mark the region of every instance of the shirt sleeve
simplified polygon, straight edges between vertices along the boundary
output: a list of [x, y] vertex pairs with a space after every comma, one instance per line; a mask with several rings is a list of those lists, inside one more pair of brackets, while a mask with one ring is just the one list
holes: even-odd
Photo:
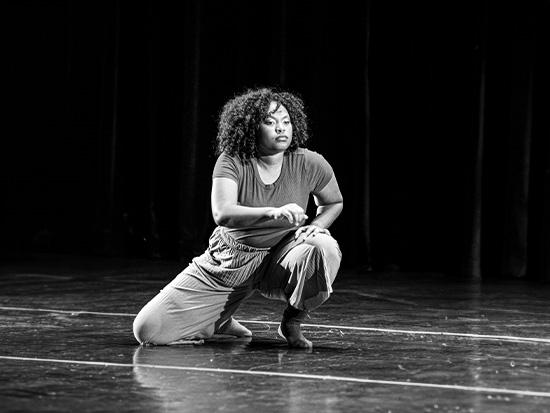
[[239, 181], [239, 177], [240, 173], [237, 161], [232, 157], [223, 152], [218, 158], [215, 164], [213, 171], [212, 178], [228, 178], [234, 180], [237, 184]]
[[324, 157], [318, 153], [313, 151], [306, 151], [306, 168], [309, 180], [309, 184], [312, 193], [319, 193], [329, 182], [332, 178], [334, 174], [332, 167]]

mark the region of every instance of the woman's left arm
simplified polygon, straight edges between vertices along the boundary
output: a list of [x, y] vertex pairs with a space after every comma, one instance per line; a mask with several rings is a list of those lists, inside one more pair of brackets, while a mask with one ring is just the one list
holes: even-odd
[[309, 225], [303, 226], [296, 231], [295, 238], [298, 238], [301, 234], [305, 238], [311, 235], [315, 235], [318, 233], [329, 233], [328, 229], [340, 214], [343, 208], [343, 198], [341, 193], [335, 176], [333, 175], [328, 184], [317, 194], [313, 194], [317, 209], [316, 216]]

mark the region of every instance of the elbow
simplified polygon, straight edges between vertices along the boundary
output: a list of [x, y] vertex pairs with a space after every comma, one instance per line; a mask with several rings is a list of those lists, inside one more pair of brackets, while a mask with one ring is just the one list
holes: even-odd
[[220, 211], [213, 210], [212, 213], [213, 218], [215, 223], [219, 226], [223, 226], [224, 218]]
[[219, 209], [213, 208], [212, 213], [214, 221], [218, 226], [227, 226], [229, 219], [229, 217], [225, 214], [223, 210]]

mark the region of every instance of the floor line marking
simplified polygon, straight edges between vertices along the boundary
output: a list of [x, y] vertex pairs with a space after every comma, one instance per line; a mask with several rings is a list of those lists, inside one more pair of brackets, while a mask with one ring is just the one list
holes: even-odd
[[46, 312], [50, 312], [67, 314], [74, 315], [88, 314], [92, 315], [113, 316], [123, 316], [134, 317], [138, 314], [126, 313], [122, 313], [100, 312], [89, 311], [79, 310], [65, 310], [51, 309], [35, 308], [13, 307], [1, 306], [0, 310], [13, 311], [23, 311]]
[[106, 276], [102, 279], [110, 282], [125, 283], [138, 284], [142, 284], [162, 285], [166, 281], [160, 280], [156, 281], [152, 280], [135, 280], [127, 279], [121, 278], [123, 279], [116, 278], [119, 276], [114, 275], [112, 276]]
[[[368, 327], [338, 326], [339, 325], [307, 324], [303, 323], [301, 327], [310, 327], [334, 329], [347, 330], [382, 332], [417, 335], [435, 335], [444, 336], [465, 337], [477, 339], [499, 340], [504, 341], [523, 342], [550, 343], [550, 339], [541, 338], [521, 337], [511, 336], [489, 335], [466, 333], [458, 333], [446, 332], [428, 331], [410, 330], [392, 329]], [[248, 320], [236, 320], [243, 323], [280, 325], [279, 322]]]
[[550, 316], [550, 313], [546, 312], [538, 312], [526, 311], [514, 309], [493, 308], [487, 307], [479, 307], [479, 312], [484, 311], [501, 312], [517, 314], [526, 314], [540, 316], [546, 316], [546, 317]]
[[418, 306], [418, 303], [411, 301], [402, 299], [398, 299], [389, 297], [375, 293], [365, 293], [349, 289], [337, 289], [334, 293], [347, 293], [379, 300], [383, 301], [387, 301], [396, 303], [414, 306]]
[[473, 392], [484, 393], [510, 394], [522, 396], [545, 397], [550, 399], [550, 392], [533, 391], [525, 390], [457, 385], [430, 383], [384, 380], [340, 376], [290, 373], [265, 371], [232, 369], [177, 366], [147, 364], [135, 363], [120, 363], [93, 361], [35, 358], [8, 356], [0, 356], [0, 359], [19, 361], [28, 361], [58, 363], [87, 365], [107, 367], [133, 367], [189, 371], [199, 372], [236, 374], [279, 377], [328, 381], [339, 381], [369, 384], [376, 384], [432, 388], [467, 391]]
[[[337, 325], [313, 324], [307, 324], [303, 323], [302, 327], [323, 328], [345, 330], [380, 332], [399, 334], [420, 335], [448, 336], [453, 337], [464, 337], [482, 340], [493, 340], [515, 342], [541, 343], [550, 344], [550, 338], [539, 338], [510, 336], [490, 335], [467, 333], [459, 333], [435, 331], [408, 330], [368, 327], [343, 326]], [[48, 312], [62, 313], [72, 315], [91, 314], [89, 315], [135, 317], [137, 314], [127, 313], [121, 313], [99, 312], [75, 310], [62, 310], [35, 308], [13, 307], [0, 306], [0, 310]], [[251, 324], [258, 324], [279, 325], [279, 322], [255, 320], [248, 320], [238, 319], [239, 322]]]
[[73, 277], [68, 275], [69, 276], [57, 275], [48, 274], [34, 273], [22, 273], [18, 274], [11, 274], [15, 277], [20, 278], [41, 278], [57, 280], [69, 280], [73, 279]]

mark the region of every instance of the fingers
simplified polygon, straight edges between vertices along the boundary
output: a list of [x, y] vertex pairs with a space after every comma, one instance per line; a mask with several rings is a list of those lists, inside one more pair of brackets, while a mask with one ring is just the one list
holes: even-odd
[[275, 209], [271, 216], [274, 219], [286, 219], [292, 224], [296, 226], [300, 226], [304, 224], [308, 217], [303, 209], [299, 205], [295, 204], [288, 204], [281, 207]]
[[304, 226], [298, 229], [295, 234], [295, 239], [302, 238], [302, 242], [303, 241], [309, 237], [313, 237], [317, 235], [318, 234], [326, 234], [330, 236], [331, 235], [328, 229], [322, 228], [315, 225], [307, 225], [309, 226]]
[[300, 226], [301, 225], [306, 221], [308, 217], [303, 212], [293, 213], [294, 221], [290, 223], [292, 223], [296, 226]]
[[302, 243], [306, 238], [310, 236], [312, 232], [314, 227], [312, 226], [303, 226], [298, 229], [295, 234], [295, 239], [298, 240], [299, 238]]
[[318, 232], [319, 234], [319, 228], [313, 225], [309, 225], [311, 226], [308, 226], [304, 234], [304, 238], [308, 238], [310, 236], [315, 236]]
[[277, 220], [281, 220], [285, 219], [289, 221], [290, 223], [294, 223], [294, 216], [291, 211], [284, 207], [280, 207], [274, 209], [271, 215], [271, 218]]
[[296, 226], [301, 226], [308, 218], [304, 211], [301, 207], [296, 204], [288, 204], [280, 208], [283, 210], [288, 212], [291, 216], [288, 221]]
[[282, 216], [288, 220], [291, 224], [294, 223], [294, 218], [293, 214], [289, 211], [282, 208], [281, 211]]
[[295, 233], [295, 239], [298, 239], [303, 232], [308, 228], [306, 227], [300, 227]]

